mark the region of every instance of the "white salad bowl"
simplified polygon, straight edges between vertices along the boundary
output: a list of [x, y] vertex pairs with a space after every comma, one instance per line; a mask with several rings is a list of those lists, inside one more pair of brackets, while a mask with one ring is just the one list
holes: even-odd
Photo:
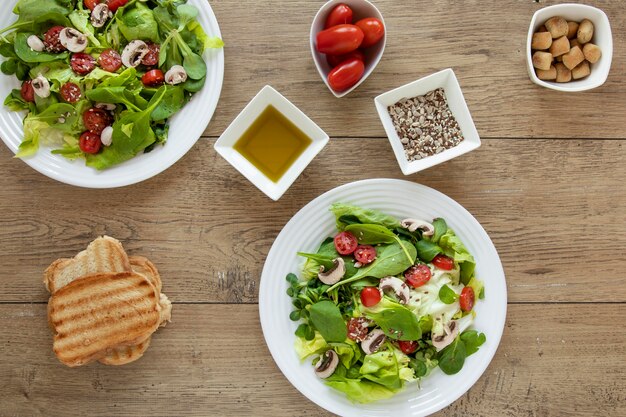
[[[260, 190], [273, 200], [278, 200], [288, 189], [308, 165], [329, 141], [329, 136], [307, 116], [286, 98], [270, 86], [265, 86], [250, 102], [233, 121], [216, 142], [214, 147], [217, 152]], [[277, 182], [271, 180], [234, 148], [235, 144], [260, 115], [268, 106], [272, 106], [311, 139], [311, 143]]]
[[[386, 44], [387, 28], [382, 15], [378, 9], [370, 2], [366, 0], [331, 0], [324, 4], [319, 10], [313, 20], [310, 33], [310, 45], [311, 51], [316, 68], [320, 76], [328, 88], [335, 97], [340, 98], [348, 94], [354, 90], [368, 78], [374, 70], [382, 58]], [[331, 10], [339, 4], [346, 4], [354, 11], [354, 22], [367, 17], [374, 17], [380, 20], [385, 27], [385, 33], [382, 39], [376, 44], [368, 48], [363, 49], [365, 56], [365, 70], [361, 79], [352, 87], [344, 91], [338, 92], [332, 89], [328, 82], [328, 74], [332, 69], [328, 63], [325, 54], [319, 53], [316, 48], [316, 38], [317, 34], [324, 29], [326, 19]]]
[[[446, 407], [465, 393], [483, 374], [497, 350], [504, 327], [507, 307], [507, 294], [504, 272], [496, 250], [488, 235], [475, 218], [459, 204], [436, 190], [407, 181], [384, 179], [372, 179], [347, 184], [328, 191], [310, 202], [291, 218], [275, 240], [270, 250], [262, 272], [259, 295], [260, 320], [267, 345], [276, 363], [286, 377], [301, 393], [320, 406], [331, 412], [342, 416], [371, 417], [426, 416]], [[475, 310], [477, 314], [472, 327], [486, 335], [486, 341], [475, 354], [468, 357], [461, 371], [455, 375], [447, 376], [438, 368], [418, 383], [411, 383], [392, 398], [368, 404], [352, 404], [343, 394], [329, 387], [314, 374], [311, 358], [301, 363], [294, 349], [296, 323], [288, 319], [292, 309], [291, 299], [286, 293], [288, 284], [285, 278], [288, 273], [299, 274], [304, 261], [296, 255], [296, 251], [315, 252], [324, 239], [336, 233], [335, 219], [329, 209], [334, 202], [342, 202], [382, 211], [399, 219], [408, 217], [428, 219], [443, 217], [460, 238], [476, 261], [476, 276], [485, 283], [485, 299], [476, 301]]]
[[[32, 168], [51, 178], [64, 183], [87, 188], [111, 188], [124, 186], [140, 182], [156, 175], [170, 167], [186, 154], [202, 135], [212, 117], [220, 96], [224, 73], [224, 49], [214, 49], [205, 51], [203, 56], [207, 65], [206, 85], [184, 106], [182, 110], [171, 118], [168, 141], [162, 146], [156, 146], [151, 152], [139, 155], [123, 163], [102, 171], [87, 167], [83, 159], [72, 161], [49, 152], [56, 147], [42, 145], [36, 155], [22, 159]], [[0, 136], [11, 151], [16, 154], [23, 137], [23, 124], [24, 112], [14, 112], [3, 106], [0, 109]], [[207, 35], [221, 37], [218, 22], [207, 0], [189, 0], [188, 3], [196, 6], [200, 10], [197, 18]], [[16, 15], [11, 13], [18, 0], [10, 0], [0, 3], [0, 27], [6, 27], [16, 20]], [[15, 76], [0, 75], [0, 96], [2, 101], [13, 89], [21, 87]]]
[[[607, 16], [602, 10], [588, 5], [567, 3], [555, 5], [536, 10], [531, 20], [528, 33], [526, 49], [527, 67], [530, 79], [536, 84], [551, 89], [564, 92], [579, 92], [596, 88], [604, 84], [609, 74], [612, 61], [613, 49], [613, 43], [611, 27]], [[584, 19], [590, 20], [594, 26], [594, 32], [593, 43], [601, 47], [602, 55], [599, 61], [591, 65], [591, 74], [583, 79], [571, 81], [567, 83], [561, 83], [540, 80], [537, 76], [532, 63], [532, 36], [544, 22], [554, 16], [561, 16], [567, 20], [580, 22]]]
[[[446, 69], [436, 73], [417, 80], [380, 95], [374, 99], [376, 108], [401, 170], [404, 175], [409, 175], [420, 171], [462, 155], [480, 147], [481, 141], [466, 103], [459, 83], [452, 69]], [[388, 107], [392, 106], [403, 99], [422, 95], [439, 88], [443, 88], [451, 112], [456, 119], [464, 137], [463, 141], [456, 146], [437, 154], [414, 161], [409, 161], [405, 154], [404, 147], [396, 130], [392, 119], [388, 111]]]

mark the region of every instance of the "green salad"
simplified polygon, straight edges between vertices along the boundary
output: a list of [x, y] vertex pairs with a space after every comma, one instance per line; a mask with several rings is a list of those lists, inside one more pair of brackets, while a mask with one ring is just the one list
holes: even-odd
[[313, 372], [329, 386], [346, 394], [351, 401], [365, 403], [388, 398], [402, 390], [406, 383], [425, 377], [437, 366], [448, 376], [461, 371], [467, 356], [474, 354], [486, 340], [485, 335], [469, 328], [475, 317], [474, 304], [485, 296], [483, 285], [475, 276], [475, 259], [442, 217], [429, 222], [418, 219], [399, 220], [381, 212], [340, 203], [331, 206], [339, 233], [322, 241], [316, 253], [297, 253], [305, 259], [299, 278], [291, 272], [287, 277], [289, 286], [287, 293], [292, 299], [293, 309], [289, 319], [300, 323], [296, 331], [295, 350], [302, 361], [313, 356]]
[[204, 86], [208, 69], [202, 55], [207, 48], [221, 48], [224, 44], [219, 38], [207, 36], [197, 20], [198, 9], [184, 0], [19, 0], [13, 11], [18, 17], [14, 23], [0, 31], [0, 54], [6, 58], [0, 68], [4, 74], [17, 77], [22, 83], [21, 88], [13, 90], [3, 104], [13, 111], [28, 111], [24, 121], [24, 136], [16, 156], [25, 157], [35, 154], [41, 144], [55, 147], [52, 152], [70, 159], [84, 158], [88, 166], [102, 171], [166, 142], [168, 134], [168, 119], [177, 112]]

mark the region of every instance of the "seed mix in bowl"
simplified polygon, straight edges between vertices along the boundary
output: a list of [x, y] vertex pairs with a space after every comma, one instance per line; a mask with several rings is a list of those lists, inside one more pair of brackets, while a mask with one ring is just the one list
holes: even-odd
[[440, 153], [457, 145], [464, 140], [462, 132], [448, 105], [443, 88], [439, 88], [421, 96], [403, 99], [387, 108], [392, 120], [396, 131], [403, 145], [406, 157], [410, 162]]

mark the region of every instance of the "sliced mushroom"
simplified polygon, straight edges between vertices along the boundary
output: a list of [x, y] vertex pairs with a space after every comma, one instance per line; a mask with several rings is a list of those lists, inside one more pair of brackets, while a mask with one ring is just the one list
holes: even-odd
[[319, 360], [316, 364], [314, 368], [316, 375], [320, 378], [324, 379], [330, 377], [335, 371], [337, 367], [339, 362], [339, 358], [337, 354], [334, 350], [330, 349], [320, 356]]
[[361, 348], [366, 354], [370, 354], [374, 353], [379, 350], [379, 349], [386, 340], [386, 336], [384, 332], [380, 329], [375, 329], [369, 332], [369, 333], [361, 343]]
[[46, 98], [50, 96], [50, 85], [48, 80], [40, 74], [36, 78], [32, 80], [32, 86], [36, 95], [42, 98]]
[[100, 137], [101, 141], [104, 146], [110, 146], [112, 143], [113, 126], [106, 126], [108, 127], [104, 128], [102, 132]]
[[443, 333], [432, 335], [432, 343], [438, 352], [443, 349], [447, 346], [454, 341], [459, 331], [456, 320], [452, 320], [447, 324], [443, 326]]
[[409, 300], [410, 295], [408, 286], [401, 279], [394, 277], [389, 277], [381, 278], [379, 285], [380, 290], [384, 292], [393, 292], [401, 304], [406, 304]]
[[31, 50], [38, 52], [42, 52], [45, 48], [45, 46], [43, 42], [39, 37], [35, 35], [32, 35], [27, 38], [27, 43]]
[[185, 82], [187, 79], [187, 73], [183, 66], [179, 65], [174, 65], [166, 72], [165, 77], [165, 82], [171, 85], [176, 85]]
[[65, 27], [59, 34], [59, 42], [68, 50], [75, 53], [82, 52], [87, 48], [88, 42], [86, 35], [77, 30], [73, 28]]
[[115, 104], [109, 103], [96, 103], [95, 106], [97, 108], [103, 109], [104, 110], [111, 111], [115, 110], [117, 106]]
[[327, 271], [324, 271], [324, 266], [320, 266], [320, 272], [318, 273], [318, 277], [323, 283], [328, 285], [332, 285], [338, 282], [344, 275], [346, 271], [345, 266], [344, 260], [340, 257], [333, 260], [333, 267]]
[[417, 229], [422, 230], [422, 236], [431, 236], [434, 234], [435, 230], [433, 225], [423, 220], [413, 219], [409, 218], [405, 219], [401, 222], [401, 226], [407, 229], [411, 232], [415, 232]]
[[146, 43], [140, 40], [133, 40], [125, 47], [122, 53], [122, 63], [127, 67], [136, 67], [140, 64], [142, 60], [149, 51], [149, 49]]
[[103, 26], [112, 15], [112, 14], [107, 4], [101, 3], [95, 6], [91, 13], [90, 19], [91, 23], [94, 27], [99, 28]]

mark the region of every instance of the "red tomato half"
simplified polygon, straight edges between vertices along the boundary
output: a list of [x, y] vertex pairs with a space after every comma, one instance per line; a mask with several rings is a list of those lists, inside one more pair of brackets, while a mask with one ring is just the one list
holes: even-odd
[[448, 256], [439, 254], [440, 255], [436, 255], [432, 262], [435, 266], [441, 269], [446, 270], [450, 270], [454, 269], [454, 260]]
[[79, 141], [79, 147], [83, 153], [92, 154], [98, 153], [101, 147], [102, 143], [100, 137], [100, 135], [93, 132], [87, 131], [80, 135]]
[[130, 0], [108, 0], [107, 3], [108, 7], [112, 12], [116, 12], [118, 8], [125, 6], [128, 2]]
[[359, 245], [354, 252], [354, 258], [359, 262], [364, 265], [370, 264], [372, 262], [376, 259], [377, 254], [376, 250], [373, 246], [369, 245]]
[[344, 4], [339, 4], [330, 12], [326, 20], [325, 29], [342, 24], [351, 24], [353, 17], [353, 11], [348, 5]]
[[45, 33], [44, 38], [44, 45], [47, 51], [54, 53], [59, 53], [65, 51], [66, 49], [61, 43], [59, 37], [61, 31], [65, 28], [62, 26], [54, 26]]
[[361, 290], [360, 297], [361, 301], [363, 305], [367, 307], [371, 307], [379, 303], [382, 298], [380, 291], [377, 287], [365, 287]]
[[364, 37], [362, 42], [361, 47], [368, 47], [373, 45], [380, 41], [384, 35], [385, 29], [383, 23], [378, 19], [370, 17], [362, 19], [355, 23], [364, 33]]
[[60, 94], [64, 101], [71, 103], [75, 103], [79, 101], [82, 95], [80, 87], [76, 83], [68, 82], [63, 85], [60, 89]]
[[472, 310], [475, 302], [475, 295], [472, 287], [464, 287], [460, 295], [459, 300], [461, 311], [468, 312]]
[[165, 81], [163, 72], [159, 69], [155, 69], [147, 72], [142, 76], [142, 81], [145, 86], [150, 87], [156, 87], [162, 85]]
[[361, 50], [357, 49], [357, 50], [351, 52], [347, 54], [341, 55], [327, 55], [327, 61], [331, 68], [335, 68], [337, 66], [341, 63], [350, 59], [358, 59], [365, 62], [365, 58], [364, 54]]
[[334, 237], [334, 244], [336, 249], [339, 254], [344, 255], [348, 255], [353, 253], [358, 246], [358, 242], [355, 236], [349, 232], [343, 231], [345, 232], [341, 232]]
[[84, 126], [87, 130], [100, 135], [105, 128], [111, 124], [111, 118], [109, 114], [105, 110], [98, 108], [93, 107], [84, 112], [82, 117]]
[[75, 53], [71, 55], [70, 63], [71, 67], [74, 72], [80, 75], [86, 75], [95, 69], [96, 65], [96, 61], [91, 55], [84, 53]]
[[399, 341], [398, 344], [402, 352], [408, 355], [413, 353], [418, 349], [419, 345], [417, 341]]
[[331, 71], [328, 76], [328, 82], [332, 89], [339, 92], [344, 91], [355, 85], [362, 77], [365, 70], [364, 61], [354, 58], [350, 60], [345, 61]]
[[160, 45], [149, 41], [147, 44], [149, 50], [142, 60], [141, 63], [146, 66], [155, 66], [159, 63]]
[[109, 72], [116, 72], [122, 65], [122, 61], [121, 57], [119, 53], [113, 49], [107, 49], [102, 52], [98, 58], [98, 64], [105, 70]]
[[351, 318], [348, 323], [348, 338], [355, 341], [360, 341], [364, 340], [368, 333], [369, 321], [363, 317], [357, 318]]
[[96, 5], [100, 3], [100, 0], [84, 0], [84, 6], [88, 8], [89, 10], [93, 10], [96, 6]]
[[335, 55], [340, 55], [348, 53], [355, 50], [360, 46], [364, 36], [363, 32], [358, 26], [347, 24], [342, 24], [324, 30], [318, 33], [316, 39], [316, 49], [321, 53]]
[[431, 278], [432, 274], [430, 268], [424, 264], [423, 264], [413, 266], [407, 270], [404, 274], [407, 284], [414, 288], [417, 288], [427, 283]]
[[33, 81], [29, 80], [23, 83], [20, 91], [22, 99], [27, 102], [35, 102], [34, 94], [34, 89], [32, 86], [32, 82]]

